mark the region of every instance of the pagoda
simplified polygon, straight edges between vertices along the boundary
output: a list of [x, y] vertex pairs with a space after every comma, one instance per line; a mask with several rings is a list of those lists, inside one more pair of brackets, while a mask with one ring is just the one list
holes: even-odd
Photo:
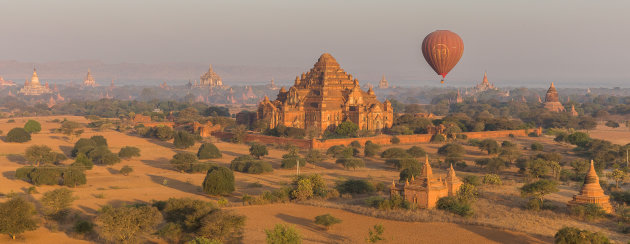
[[582, 188], [578, 194], [573, 196], [572, 200], [568, 202], [568, 206], [571, 207], [579, 205], [590, 204], [596, 204], [600, 206], [606, 213], [611, 213], [613, 209], [609, 201], [610, 197], [604, 194], [604, 192], [599, 183], [599, 178], [594, 168], [593, 160], [591, 160], [590, 168], [585, 178], [584, 184]]
[[491, 90], [497, 90], [499, 89], [494, 86], [495, 85], [490, 83], [487, 76], [487, 72], [484, 72], [484, 75], [481, 83], [477, 84], [473, 89], [473, 93], [477, 93], [486, 91]]
[[438, 200], [443, 197], [451, 196], [455, 196], [460, 187], [463, 183], [456, 175], [451, 163], [451, 165], [445, 178], [435, 176], [432, 171], [431, 167], [428, 160], [428, 156], [425, 156], [425, 162], [423, 166], [421, 174], [416, 179], [412, 176], [411, 181], [407, 180], [403, 183], [397, 183], [393, 180], [390, 190], [390, 196], [398, 194], [408, 201], [415, 204], [421, 208], [434, 208]]
[[19, 94], [25, 95], [28, 96], [36, 96], [44, 94], [48, 94], [52, 93], [52, 90], [48, 87], [48, 83], [46, 81], [46, 85], [42, 85], [39, 80], [36, 70], [34, 68], [32, 77], [30, 81], [26, 80], [23, 88], [20, 89]]
[[209, 68], [209, 69], [209, 70], [200, 77], [200, 81], [199, 83], [195, 82], [194, 87], [206, 87], [215, 88], [213, 87], [223, 88], [224, 86], [222, 82], [222, 78], [216, 73], [214, 71], [211, 64]]
[[578, 113], [575, 109], [574, 105], [571, 106], [571, 110], [570, 112], [571, 116], [576, 117], [578, 116]]
[[544, 109], [545, 108], [550, 111], [555, 112], [564, 112], [565, 110], [564, 106], [559, 102], [559, 96], [553, 82], [552, 82], [546, 94], [544, 105]]
[[386, 78], [385, 79], [385, 75], [383, 75], [382, 78], [379, 83], [378, 88], [383, 89], [385, 89], [389, 88], [389, 84]]
[[1, 75], [0, 78], [0, 87], [16, 86], [16, 84], [12, 81], [8, 80], [10, 81], [5, 81]]
[[308, 130], [313, 129], [322, 133], [328, 129], [332, 130], [338, 125], [345, 121], [350, 121], [358, 126], [359, 130], [373, 131], [391, 127], [393, 120], [393, 110], [390, 101], [380, 102], [372, 90], [365, 91], [360, 88], [359, 81], [342, 69], [332, 55], [324, 52], [311, 70], [295, 78], [294, 85], [287, 90], [283, 88], [279, 91], [276, 100], [272, 101], [265, 97], [258, 107], [257, 118], [269, 124], [269, 128], [274, 128], [280, 125]]
[[95, 87], [96, 85], [95, 81], [92, 75], [90, 70], [88, 68], [88, 71], [86, 77], [83, 82], [82, 86], [85, 87]]

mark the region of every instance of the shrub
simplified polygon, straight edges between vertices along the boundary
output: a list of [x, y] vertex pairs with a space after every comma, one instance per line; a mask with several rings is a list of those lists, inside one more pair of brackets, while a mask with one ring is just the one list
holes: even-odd
[[400, 143], [400, 139], [397, 137], [395, 136], [391, 138], [390, 141], [392, 144], [398, 144]]
[[6, 142], [10, 142], [23, 143], [31, 140], [31, 136], [25, 129], [21, 128], [13, 128], [7, 133], [6, 138], [5, 137]]
[[315, 217], [315, 222], [316, 224], [324, 226], [326, 229], [326, 230], [330, 229], [331, 226], [342, 222], [341, 220], [329, 214], [323, 214], [325, 215], [320, 215]]
[[97, 220], [100, 224], [99, 225], [100, 236], [111, 242], [122, 243], [134, 242], [136, 237], [144, 233], [148, 233], [153, 232], [155, 228], [162, 220], [162, 216], [157, 208], [148, 206], [128, 206], [114, 208], [110, 206], [104, 206], [97, 216]]
[[549, 180], [541, 180], [531, 183], [525, 185], [520, 188], [522, 197], [530, 197], [538, 200], [540, 206], [542, 206], [544, 202], [544, 196], [550, 193], [557, 192], [558, 190], [557, 186], [557, 182]]
[[601, 244], [605, 244], [610, 243], [607, 237], [602, 234], [598, 232], [594, 233], [586, 230], [582, 230], [574, 227], [564, 227], [558, 231], [554, 236], [554, 243], [559, 244], [573, 244], [580, 243]]
[[44, 193], [41, 201], [43, 208], [44, 214], [53, 218], [54, 219], [59, 220], [66, 216], [69, 213], [72, 202], [76, 199], [73, 196], [71, 191], [65, 188], [61, 188]]
[[274, 171], [270, 163], [255, 159], [249, 155], [245, 155], [236, 158], [231, 162], [230, 167], [231, 170], [246, 173], [255, 174], [259, 174]]
[[390, 148], [386, 150], [381, 153], [381, 158], [390, 159], [403, 158], [407, 158], [411, 156], [403, 149], [394, 147], [395, 148]]
[[92, 222], [84, 220], [79, 220], [74, 224], [73, 229], [73, 231], [79, 234], [85, 234], [93, 232], [94, 225]]
[[412, 167], [420, 168], [420, 164], [418, 162], [415, 158], [393, 158], [391, 159], [387, 159], [385, 162], [386, 164], [395, 166], [398, 170], [401, 170]]
[[301, 167], [305, 166], [306, 160], [300, 157], [297, 151], [297, 148], [290, 148], [288, 153], [283, 155], [282, 157], [281, 166], [282, 168], [287, 169], [296, 167], [298, 161]]
[[220, 166], [214, 166], [208, 171], [203, 183], [203, 191], [208, 194], [213, 195], [221, 195], [230, 193], [235, 190], [234, 185], [234, 175], [232, 171], [228, 168]]
[[338, 184], [337, 183], [336, 189], [341, 193], [363, 194], [368, 193], [374, 193], [376, 190], [375, 185], [370, 182], [366, 180], [354, 180], [350, 179]]
[[409, 180], [412, 180], [412, 177], [416, 177], [422, 172], [422, 168], [423, 166], [419, 164], [418, 164], [415, 166], [405, 168], [400, 172], [399, 177], [399, 181], [402, 182]]
[[380, 146], [377, 144], [372, 143], [371, 141], [367, 141], [365, 144], [364, 149], [364, 156], [367, 157], [372, 157], [378, 154], [379, 149], [380, 151]]
[[320, 174], [314, 174], [310, 175], [301, 175], [295, 178], [292, 184], [292, 188], [289, 193], [293, 199], [302, 200], [309, 199], [315, 197], [319, 197], [323, 198], [327, 196], [329, 192], [323, 179]]
[[182, 149], [188, 148], [193, 146], [195, 142], [195, 137], [191, 134], [185, 131], [177, 131], [174, 136], [174, 140], [173, 145], [174, 143], [175, 148]]
[[530, 149], [533, 151], [543, 151], [544, 147], [541, 143], [535, 142], [530, 145]]
[[332, 157], [337, 158], [341, 158], [345, 157], [356, 156], [357, 155], [359, 151], [357, 149], [349, 147], [346, 147], [342, 145], [335, 145], [337, 146], [332, 146], [327, 150], [326, 155], [332, 155]]
[[122, 148], [121, 148], [118, 154], [119, 157], [127, 159], [133, 157], [139, 157], [140, 155], [140, 149], [136, 147], [130, 146], [126, 146]]
[[178, 153], [174, 155], [170, 162], [175, 168], [181, 172], [190, 170], [192, 166], [193, 165], [198, 163], [198, 161], [196, 155], [192, 153], [188, 152], [178, 152]]
[[346, 120], [337, 126], [334, 133], [342, 137], [353, 137], [357, 135], [358, 127], [358, 125], [348, 120]]
[[72, 157], [76, 157], [79, 155], [78, 154], [82, 153], [86, 155], [92, 150], [96, 147], [96, 142], [90, 139], [86, 138], [80, 138], [75, 144], [71, 153]]
[[18, 168], [15, 173], [15, 177], [18, 179], [19, 179], [26, 181], [30, 181], [31, 179], [31, 175], [30, 177], [31, 172], [33, 172], [35, 168], [34, 166], [23, 166], [25, 167]]
[[24, 126], [24, 129], [29, 133], [36, 133], [41, 131], [41, 125], [38, 121], [32, 120], [28, 120]]
[[365, 163], [362, 159], [353, 157], [347, 157], [343, 158], [340, 158], [336, 160], [337, 165], [338, 164], [342, 164], [343, 165], [345, 169], [351, 169], [355, 170], [357, 168], [361, 168], [365, 167]]
[[127, 165], [123, 166], [120, 170], [120, 173], [125, 176], [128, 176], [132, 171], [133, 173], [133, 168]]
[[81, 153], [79, 153], [75, 159], [75, 162], [74, 162], [69, 166], [83, 170], [90, 170], [93, 168], [93, 164], [92, 160], [88, 158], [85, 154]]
[[31, 171], [30, 176], [32, 183], [38, 186], [41, 185], [54, 185], [59, 184], [60, 179], [61, 175], [61, 171], [60, 168], [52, 166], [47, 166], [43, 167], [40, 167], [34, 168], [32, 172]]
[[438, 209], [444, 210], [464, 217], [468, 217], [473, 215], [474, 213], [469, 203], [464, 202], [460, 201], [457, 197], [443, 197], [438, 200], [436, 205]]
[[446, 141], [446, 137], [444, 135], [440, 134], [435, 134], [431, 137], [430, 142], [433, 143], [442, 143]]
[[473, 175], [468, 175], [463, 177], [463, 182], [469, 184], [473, 185], [474, 186], [480, 186], [482, 184], [482, 180], [477, 176]]
[[[157, 235], [162, 239], [163, 239], [170, 243], [179, 243], [183, 233], [182, 227], [179, 224], [171, 222], [167, 222], [164, 226], [157, 231]], [[198, 242], [194, 242], [192, 243], [196, 243]]]
[[269, 230], [265, 230], [266, 236], [266, 242], [269, 244], [298, 244], [302, 242], [302, 238], [298, 231], [293, 227], [288, 225], [280, 224], [276, 224], [273, 229]]
[[118, 156], [118, 155], [113, 153], [105, 146], [99, 146], [88, 152], [88, 157], [92, 159], [92, 160], [95, 164], [106, 165], [113, 165], [120, 162], [121, 160]]
[[14, 240], [16, 236], [26, 231], [29, 231], [37, 229], [37, 223], [33, 216], [36, 214], [35, 208], [32, 203], [25, 200], [21, 197], [14, 197], [0, 204], [0, 233], [7, 234]]
[[70, 187], [75, 187], [78, 185], [82, 185], [86, 184], [86, 176], [83, 170], [76, 168], [72, 168], [72, 167], [64, 170], [62, 174], [63, 184], [64, 185]]
[[366, 238], [366, 242], [371, 243], [375, 243], [380, 241], [384, 241], [387, 240], [383, 237], [384, 231], [385, 230], [382, 224], [377, 224], [370, 228], [368, 232], [368, 237]]
[[197, 162], [199, 163], [192, 164], [189, 170], [187, 170], [187, 172], [192, 173], [205, 173], [209, 171], [212, 167], [217, 165], [211, 162]]
[[172, 128], [168, 126], [156, 126], [158, 127], [153, 127], [149, 132], [152, 136], [162, 141], [166, 141], [171, 139], [173, 138], [175, 133], [174, 132]]
[[606, 213], [605, 212], [601, 206], [597, 204], [590, 203], [588, 204], [572, 206], [570, 210], [571, 210], [572, 215], [573, 215], [583, 220], [585, 220], [589, 221], [603, 217]]
[[321, 162], [324, 160], [324, 156], [320, 151], [315, 149], [310, 149], [305, 158], [306, 162], [310, 163], [311, 164], [316, 164]]
[[268, 155], [268, 151], [266, 146], [258, 143], [256, 143], [252, 145], [249, 150], [251, 155], [259, 159], [264, 156]]
[[497, 185], [501, 185], [502, 183], [500, 176], [496, 174], [486, 174], [483, 179], [483, 183], [486, 184]]
[[221, 158], [222, 156], [221, 152], [219, 150], [214, 144], [210, 143], [205, 143], [200, 146], [200, 147], [197, 153], [197, 157], [200, 159], [212, 159]]
[[100, 135], [97, 135], [90, 137], [90, 141], [91, 139], [95, 144], [95, 146], [108, 146], [107, 140], [102, 136]]
[[366, 204], [371, 207], [377, 208], [382, 210], [403, 209], [410, 210], [408, 209], [413, 209], [417, 206], [406, 200], [401, 196], [395, 193], [391, 195], [389, 199], [381, 198], [383, 197], [371, 197], [366, 200]]
[[359, 142], [355, 140], [356, 141], [352, 141], [350, 144], [350, 147], [359, 149], [363, 147], [362, 146], [360, 143], [361, 142]]
[[413, 157], [417, 158], [422, 157], [423, 157], [427, 154], [425, 150], [422, 148], [418, 146], [413, 146], [405, 151]]

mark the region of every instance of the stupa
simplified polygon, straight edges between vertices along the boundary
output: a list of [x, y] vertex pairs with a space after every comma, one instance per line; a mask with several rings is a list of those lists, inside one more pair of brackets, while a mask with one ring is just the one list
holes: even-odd
[[195, 83], [194, 87], [206, 87], [215, 88], [213, 87], [223, 88], [222, 78], [216, 73], [214, 71], [211, 64], [209, 68], [209, 69], [209, 70], [200, 77], [200, 81], [199, 83]]
[[384, 89], [389, 88], [389, 84], [386, 78], [385, 79], [385, 75], [383, 75], [382, 78], [379, 83], [378, 88]]
[[610, 197], [604, 194], [604, 192], [599, 183], [599, 178], [594, 168], [593, 160], [591, 160], [590, 168], [586, 176], [583, 187], [578, 194], [573, 196], [573, 200], [569, 201], [568, 204], [569, 207], [586, 204], [596, 204], [602, 207], [603, 210], [608, 213], [612, 212], [613, 209], [609, 201]]
[[544, 107], [550, 111], [555, 112], [561, 112], [565, 111], [565, 109], [563, 105], [559, 102], [559, 96], [553, 82], [552, 82], [546, 94], [545, 103], [544, 102]]
[[83, 82], [82, 86], [85, 87], [95, 87], [96, 85], [95, 80], [92, 75], [90, 70], [88, 68], [88, 71], [86, 77]]

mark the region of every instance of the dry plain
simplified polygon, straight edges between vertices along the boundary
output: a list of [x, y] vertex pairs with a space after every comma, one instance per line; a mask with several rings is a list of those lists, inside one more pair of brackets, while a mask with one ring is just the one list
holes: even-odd
[[[227, 198], [231, 203], [227, 208], [247, 216], [244, 239], [244, 243], [260, 243], [264, 241], [264, 231], [277, 223], [288, 223], [294, 225], [303, 234], [305, 243], [364, 243], [369, 227], [382, 222], [386, 229], [385, 236], [392, 243], [499, 243], [507, 241], [511, 243], [532, 243], [551, 242], [554, 231], [565, 225], [573, 225], [606, 232], [616, 241], [626, 238], [606, 231], [606, 227], [596, 224], [590, 225], [571, 220], [556, 222], [552, 221], [563, 216], [546, 216], [543, 212], [529, 221], [518, 215], [524, 212], [516, 203], [494, 205], [517, 194], [514, 185], [488, 190], [486, 194], [490, 200], [481, 199], [476, 210], [482, 221], [465, 220], [439, 211], [430, 211], [441, 215], [432, 220], [432, 216], [421, 218], [422, 222], [416, 222], [370, 217], [349, 208], [346, 200], [313, 206], [295, 203], [251, 206], [241, 206], [240, 197], [244, 194], [257, 195], [266, 190], [277, 189], [289, 183], [296, 171], [279, 169], [281, 156], [287, 151], [272, 148], [266, 160], [270, 160], [276, 170], [272, 174], [252, 175], [235, 172], [237, 190]], [[112, 130], [98, 131], [87, 129], [81, 136], [103, 135], [107, 139], [111, 150], [116, 153], [122, 146], [135, 146], [141, 150], [141, 157], [123, 161], [111, 167], [98, 166], [87, 172], [88, 184], [72, 189], [77, 197], [72, 206], [78, 214], [92, 218], [102, 206], [109, 204], [116, 205], [141, 202], [149, 203], [153, 200], [165, 200], [169, 198], [190, 197], [214, 202], [220, 198], [203, 194], [200, 187], [205, 175], [180, 173], [173, 169], [168, 161], [178, 150], [174, 149], [171, 143], [129, 135]], [[61, 125], [51, 120], [65, 118], [83, 123], [89, 122], [84, 118], [69, 116], [32, 118], [42, 123], [42, 132], [33, 135], [31, 142], [21, 144], [0, 142], [0, 192], [5, 194], [12, 192], [23, 193], [32, 184], [13, 178], [14, 171], [26, 163], [21, 155], [29, 145], [47, 145], [56, 151], [68, 154], [77, 138], [71, 139], [51, 131]], [[398, 172], [383, 163], [382, 159], [366, 159], [366, 168], [354, 170], [345, 170], [330, 159], [318, 165], [308, 165], [300, 170], [304, 173], [321, 173], [331, 186], [339, 179], [360, 178], [386, 183], [398, 178]], [[29, 243], [83, 243], [87, 241], [72, 238], [72, 234], [61, 226], [58, 231], [51, 231], [42, 224], [38, 230], [25, 233], [18, 242]], [[249, 153], [247, 145], [214, 141], [224, 156], [215, 162], [226, 167], [234, 157]], [[330, 213], [344, 221], [327, 232], [312, 223], [315, 215]], [[517, 138], [517, 142], [525, 146], [533, 140], [540, 141], [553, 150], [561, 152], [567, 151], [566, 145], [555, 144], [550, 138]], [[548, 197], [563, 205], [576, 191], [575, 187], [564, 186], [562, 191]], [[11, 124], [5, 119], [0, 120], [0, 129], [6, 134], [12, 127], [21, 127], [30, 118], [18, 118]], [[467, 147], [467, 160], [486, 156], [476, 148]], [[39, 199], [43, 193], [62, 186], [42, 186], [37, 188], [39, 193], [30, 195], [35, 199]], [[134, 172], [127, 176], [119, 175], [118, 170], [125, 165], [133, 166]], [[438, 145], [421, 144], [431, 155], [435, 155]], [[149, 241], [161, 243], [160, 239], [145, 237]], [[262, 187], [249, 187], [250, 183], [261, 183]], [[185, 151], [196, 152], [199, 144]], [[0, 236], [1, 243], [8, 240], [8, 236]], [[516, 177], [512, 177], [513, 184], [518, 184]], [[63, 163], [69, 164], [73, 161], [69, 159]], [[444, 173], [439, 169], [433, 170], [439, 173]], [[410, 216], [417, 213], [403, 213]], [[509, 182], [511, 173], [507, 172]], [[400, 145], [408, 148], [412, 145]], [[502, 197], [503, 191], [507, 197]]]

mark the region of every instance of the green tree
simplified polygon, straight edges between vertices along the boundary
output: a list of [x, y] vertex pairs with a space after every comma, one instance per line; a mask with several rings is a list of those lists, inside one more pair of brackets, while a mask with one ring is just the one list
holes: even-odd
[[155, 137], [162, 141], [166, 141], [172, 139], [175, 133], [174, 132], [172, 128], [168, 126], [158, 126], [151, 129], [151, 134]]
[[553, 193], [558, 191], [557, 182], [549, 180], [539, 180], [532, 183], [527, 184], [520, 188], [521, 194], [524, 197], [530, 197], [538, 200], [540, 205], [538, 206], [543, 206], [544, 200], [544, 196], [548, 194]]
[[262, 144], [256, 143], [252, 145], [251, 146], [249, 149], [250, 155], [251, 155], [259, 159], [264, 156], [268, 155], [268, 151], [266, 146]]
[[170, 162], [175, 168], [181, 172], [187, 171], [191, 169], [193, 165], [199, 163], [195, 154], [188, 152], [178, 152], [178, 153], [174, 155]]
[[58, 220], [62, 219], [69, 213], [71, 205], [75, 198], [72, 191], [71, 191], [66, 188], [62, 188], [54, 190], [44, 193], [44, 194], [41, 200], [42, 205], [44, 214], [54, 219]]
[[136, 147], [130, 146], [126, 146], [121, 148], [118, 154], [119, 157], [122, 158], [128, 159], [134, 157], [139, 157], [140, 155], [140, 149]]
[[90, 170], [93, 168], [93, 164], [92, 160], [87, 157], [84, 153], [79, 153], [75, 159], [75, 160], [71, 165], [71, 167], [80, 168], [78, 169], [86, 170]]
[[86, 184], [87, 180], [86, 181], [86, 176], [83, 170], [76, 168], [71, 167], [66, 169], [65, 169], [62, 174], [63, 185], [70, 187], [75, 187], [78, 185], [82, 185]]
[[343, 221], [329, 214], [323, 214], [325, 215], [320, 215], [315, 217], [315, 222], [316, 224], [324, 226], [326, 230], [329, 230], [331, 226], [342, 222]]
[[489, 155], [492, 154], [497, 154], [500, 152], [500, 148], [498, 143], [495, 140], [491, 139], [485, 139], [481, 141], [478, 147], [482, 150], [486, 151]]
[[213, 195], [221, 195], [230, 193], [235, 190], [234, 185], [234, 175], [232, 171], [228, 168], [220, 166], [214, 166], [208, 171], [203, 183], [203, 191], [208, 194]]
[[324, 159], [325, 158], [323, 154], [319, 150], [315, 149], [312, 149], [308, 151], [308, 152], [305, 159], [306, 161], [307, 162], [311, 164], [316, 164], [321, 163]]
[[35, 208], [32, 204], [20, 197], [14, 197], [3, 203], [0, 203], [0, 233], [7, 234], [13, 239], [18, 235], [27, 231], [31, 231], [37, 229], [37, 224], [34, 218], [36, 213]]
[[70, 136], [74, 136], [74, 134], [75, 130], [76, 130], [82, 126], [78, 123], [73, 121], [64, 121], [59, 129], [60, 132], [65, 135]]
[[52, 152], [51, 148], [45, 145], [35, 145], [28, 147], [25, 152], [25, 157], [29, 162], [33, 163], [38, 166], [41, 163], [53, 163], [56, 157], [56, 153]]
[[597, 232], [594, 233], [586, 230], [582, 230], [574, 227], [564, 227], [555, 234], [554, 239], [554, 243], [559, 244], [579, 244], [583, 243], [596, 244], [606, 244], [610, 243], [609, 239], [601, 233]]
[[538, 158], [533, 160], [529, 162], [527, 169], [529, 175], [537, 179], [542, 176], [545, 175], [549, 172], [549, 164], [543, 159]]
[[345, 137], [355, 137], [357, 134], [358, 129], [358, 125], [348, 120], [346, 120], [337, 126], [335, 130], [335, 134]]
[[533, 151], [541, 151], [545, 148], [544, 147], [541, 143], [535, 142], [531, 144], [530, 149]]
[[626, 177], [627, 176], [626, 172], [623, 171], [619, 169], [614, 169], [612, 173], [611, 174], [612, 179], [615, 180], [616, 186], [618, 189], [619, 187], [619, 182], [623, 181]]
[[373, 157], [378, 154], [379, 149], [380, 151], [380, 146], [377, 144], [372, 143], [371, 141], [367, 141], [365, 144], [364, 149], [364, 156], [367, 157]]
[[215, 210], [200, 219], [200, 226], [195, 233], [200, 236], [219, 241], [221, 243], [235, 243], [243, 238], [243, 229], [245, 225], [246, 216], [236, 215], [224, 210]]
[[197, 155], [198, 159], [212, 159], [221, 158], [222, 156], [221, 152], [220, 151], [213, 143], [203, 143], [198, 150]]
[[100, 235], [105, 239], [112, 242], [121, 243], [133, 243], [138, 236], [144, 233], [149, 233], [153, 232], [155, 228], [162, 220], [162, 216], [156, 207], [142, 206], [117, 207], [105, 206], [101, 210], [97, 216], [97, 220], [100, 224]]
[[343, 157], [345, 158], [340, 158], [336, 160], [336, 163], [339, 164], [343, 165], [345, 169], [351, 169], [356, 170], [356, 168], [361, 168], [365, 167], [365, 163], [362, 159], [354, 157]]
[[31, 136], [25, 129], [21, 128], [12, 128], [7, 134], [5, 138], [6, 143], [7, 142], [12, 142], [23, 143], [31, 140]]
[[132, 171], [133, 173], [133, 168], [127, 165], [123, 166], [120, 170], [120, 173], [125, 176], [128, 176]]
[[369, 229], [368, 236], [366, 239], [366, 242], [371, 243], [375, 243], [380, 241], [384, 241], [386, 240], [383, 236], [385, 229], [383, 225], [381, 224], [376, 224], [371, 228]]
[[175, 148], [183, 149], [188, 148], [193, 146], [195, 142], [195, 139], [193, 135], [185, 131], [177, 131], [174, 136], [174, 144]]
[[411, 148], [407, 149], [407, 151], [406, 152], [413, 157], [417, 158], [422, 157], [423, 157], [427, 154], [425, 150], [422, 148], [418, 146], [412, 146]]
[[29, 133], [36, 133], [41, 131], [41, 125], [38, 121], [32, 120], [28, 120], [24, 126], [24, 129]]
[[30, 176], [32, 183], [38, 186], [43, 184], [44, 185], [54, 185], [58, 184], [61, 176], [61, 171], [59, 167], [56, 167], [47, 165], [42, 167], [36, 167], [30, 174]]
[[587, 133], [581, 132], [575, 132], [569, 135], [568, 134], [567, 141], [570, 143], [574, 145], [580, 146], [584, 146], [590, 141], [590, 137]]
[[273, 229], [269, 230], [265, 230], [266, 236], [266, 242], [269, 244], [298, 244], [302, 243], [302, 238], [298, 231], [293, 227], [288, 225], [280, 224], [276, 224]]

